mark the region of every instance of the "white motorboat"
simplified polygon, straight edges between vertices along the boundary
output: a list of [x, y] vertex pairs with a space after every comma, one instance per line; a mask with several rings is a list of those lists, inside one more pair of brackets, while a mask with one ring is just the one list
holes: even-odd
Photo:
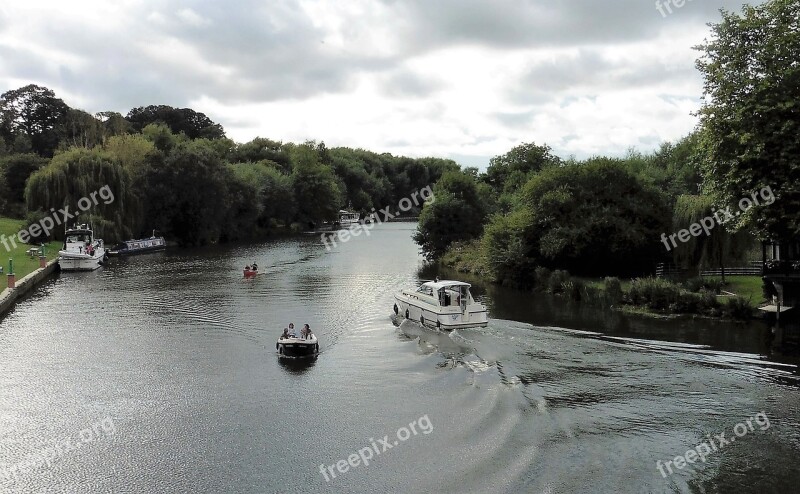
[[333, 224], [336, 229], [345, 229], [349, 227], [354, 224], [358, 224], [360, 219], [360, 213], [344, 210], [339, 211], [338, 221]]
[[289, 357], [313, 357], [319, 353], [319, 345], [318, 340], [313, 333], [307, 337], [287, 336], [282, 335], [278, 340], [276, 344], [276, 349], [280, 356]]
[[488, 315], [486, 307], [482, 304], [474, 300], [470, 291], [470, 284], [458, 281], [445, 280], [441, 281], [424, 282], [417, 290], [403, 290], [395, 294], [395, 301], [394, 310], [395, 314], [420, 323], [426, 326], [447, 330], [488, 326]]
[[94, 270], [100, 267], [107, 256], [107, 252], [101, 239], [95, 239], [93, 231], [87, 224], [82, 224], [66, 230], [64, 245], [63, 249], [59, 251], [59, 266], [62, 271], [89, 271]]

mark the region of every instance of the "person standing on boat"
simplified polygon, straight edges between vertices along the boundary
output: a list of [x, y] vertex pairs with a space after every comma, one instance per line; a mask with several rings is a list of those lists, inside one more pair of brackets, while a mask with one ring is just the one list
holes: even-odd
[[294, 324], [290, 322], [288, 328], [290, 336], [296, 338], [297, 336], [294, 329]]

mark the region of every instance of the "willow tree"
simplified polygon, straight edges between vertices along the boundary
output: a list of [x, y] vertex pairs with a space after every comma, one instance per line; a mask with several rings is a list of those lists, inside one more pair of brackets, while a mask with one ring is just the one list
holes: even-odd
[[[92, 223], [98, 236], [101, 236], [108, 241], [131, 237], [131, 226], [137, 222], [135, 208], [130, 208], [134, 198], [129, 175], [120, 163], [107, 153], [99, 150], [90, 150], [83, 148], [73, 148], [55, 156], [48, 165], [31, 175], [25, 190], [25, 196], [27, 207], [30, 212], [40, 212], [46, 215], [58, 215], [59, 221], [68, 224], [88, 222]], [[74, 218], [66, 217], [65, 213], [76, 216]]]
[[[673, 252], [675, 262], [682, 267], [690, 269], [697, 269], [698, 273], [706, 267], [719, 267], [723, 283], [725, 282], [725, 264], [743, 259], [747, 252], [754, 244], [754, 238], [745, 230], [728, 230], [732, 225], [721, 224], [715, 219], [716, 207], [711, 197], [706, 195], [682, 195], [678, 197], [674, 211], [673, 224], [673, 231], [677, 232], [686, 229], [695, 224], [703, 224], [703, 219], [708, 224], [708, 218], [714, 219], [714, 226], [707, 236], [703, 230], [698, 236], [690, 236], [687, 242], [678, 242]], [[724, 219], [723, 214], [716, 214], [716, 218]]]

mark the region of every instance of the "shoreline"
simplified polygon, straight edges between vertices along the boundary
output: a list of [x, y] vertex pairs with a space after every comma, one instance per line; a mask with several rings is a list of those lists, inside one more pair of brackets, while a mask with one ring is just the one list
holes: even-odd
[[15, 289], [5, 288], [0, 294], [0, 323], [5, 316], [16, 304], [18, 300], [33, 290], [52, 275], [58, 268], [58, 259], [47, 261], [47, 265], [43, 268], [38, 268], [21, 279], [17, 281]]

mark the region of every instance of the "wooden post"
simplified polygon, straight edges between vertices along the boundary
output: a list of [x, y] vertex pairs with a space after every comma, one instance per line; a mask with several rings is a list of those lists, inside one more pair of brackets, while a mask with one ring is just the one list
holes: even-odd
[[13, 258], [9, 258], [9, 272], [7, 275], [7, 285], [9, 289], [14, 289], [16, 285], [16, 277], [13, 270]]

